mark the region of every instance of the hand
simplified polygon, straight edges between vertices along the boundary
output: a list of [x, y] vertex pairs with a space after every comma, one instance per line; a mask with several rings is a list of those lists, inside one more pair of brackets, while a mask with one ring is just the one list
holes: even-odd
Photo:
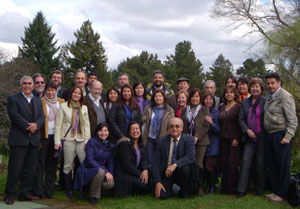
[[237, 139], [233, 139], [232, 143], [232, 147], [237, 147], [238, 145], [238, 140]]
[[26, 130], [28, 130], [31, 134], [32, 132], [32, 134], [36, 132], [37, 128], [37, 124], [35, 123], [28, 123], [28, 126]]
[[248, 128], [247, 133], [249, 137], [249, 138], [254, 139], [256, 139], [257, 138], [254, 132], [250, 129], [249, 130]]
[[174, 164], [173, 164], [169, 166], [168, 167], [165, 172], [166, 176], [169, 177], [170, 177], [176, 168], [177, 166]]
[[210, 116], [205, 116], [205, 118], [211, 125], [213, 122], [212, 117]]
[[55, 144], [55, 148], [54, 146], [55, 150], [58, 150], [61, 146], [62, 148], [61, 144]]
[[160, 197], [160, 193], [162, 189], [165, 193], [166, 191], [163, 185], [159, 182], [157, 184], [156, 182], [155, 191], [155, 195], [157, 199]]
[[286, 138], [283, 138], [280, 143], [283, 144], [289, 144], [290, 142], [291, 141]]
[[113, 182], [113, 177], [111, 173], [109, 172], [108, 171], [105, 175], [107, 180], [107, 182], [110, 182], [108, 183]]
[[143, 170], [143, 171], [140, 176], [140, 178], [142, 181], [143, 182], [146, 184], [148, 184], [148, 170]]
[[195, 140], [195, 145], [197, 143], [198, 139], [198, 137], [194, 136]]

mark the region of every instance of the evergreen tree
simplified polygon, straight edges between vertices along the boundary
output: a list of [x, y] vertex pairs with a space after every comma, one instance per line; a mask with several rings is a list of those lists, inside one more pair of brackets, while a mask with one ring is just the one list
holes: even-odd
[[206, 80], [214, 80], [216, 84], [216, 92], [215, 94], [220, 97], [223, 91], [226, 79], [228, 76], [232, 75], [233, 70], [233, 66], [232, 63], [221, 54], [220, 54], [212, 65], [212, 67], [210, 67], [208, 72], [206, 74]]
[[176, 86], [176, 82], [178, 78], [183, 77], [188, 78], [190, 81], [190, 86], [192, 87], [196, 87], [201, 88], [202, 86], [204, 77], [203, 72], [203, 68], [202, 64], [200, 60], [196, 58], [195, 53], [192, 48], [191, 42], [189, 41], [184, 41], [178, 43], [175, 48], [175, 54], [173, 55], [167, 56], [166, 67], [165, 69], [166, 73], [166, 77], [167, 81], [172, 84], [171, 85], [175, 91]]
[[249, 78], [250, 79], [254, 77], [258, 77], [262, 79], [264, 79], [265, 76], [268, 72], [268, 70], [266, 70], [265, 63], [263, 59], [253, 60], [252, 58], [248, 58], [243, 62], [243, 66], [238, 69], [237, 70], [237, 75], [245, 76]]
[[37, 66], [38, 72], [42, 73], [47, 77], [50, 75], [51, 71], [59, 68], [59, 58], [54, 56], [59, 51], [59, 47], [56, 47], [57, 40], [54, 41], [55, 34], [51, 32], [51, 28], [48, 24], [42, 12], [38, 12], [33, 21], [29, 25], [29, 27], [25, 27], [24, 38], [21, 38], [22, 42], [22, 46], [19, 49], [19, 53], [22, 58], [27, 58], [33, 62]]
[[107, 71], [107, 57], [105, 54], [105, 50], [100, 39], [100, 34], [94, 31], [92, 27], [92, 23], [88, 20], [82, 23], [82, 27], [74, 33], [76, 40], [68, 44], [68, 49], [71, 55], [68, 59], [68, 64], [70, 67], [67, 71], [69, 75], [73, 75], [76, 71], [81, 70], [88, 72], [94, 72], [98, 74], [100, 80], [105, 88], [109, 87], [112, 83], [111, 73]]

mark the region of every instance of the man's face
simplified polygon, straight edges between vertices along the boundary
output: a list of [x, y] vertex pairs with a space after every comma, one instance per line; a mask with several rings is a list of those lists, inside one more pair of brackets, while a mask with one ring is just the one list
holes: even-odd
[[75, 81], [76, 86], [80, 86], [78, 87], [83, 88], [85, 85], [87, 81], [87, 80], [84, 73], [83, 72], [79, 72], [76, 74]]
[[51, 76], [51, 80], [56, 86], [60, 86], [62, 81], [62, 75], [61, 74], [53, 73], [52, 78]]
[[101, 96], [102, 91], [102, 87], [100, 83], [95, 81], [93, 84], [93, 86], [91, 88], [91, 93], [94, 98], [99, 98], [100, 94]]
[[97, 76], [95, 75], [90, 75], [87, 80], [88, 85], [90, 86], [92, 82], [92, 81], [97, 80]]
[[153, 77], [153, 82], [156, 87], [161, 87], [164, 83], [164, 78], [162, 74], [158, 73], [156, 73]]
[[129, 80], [127, 76], [125, 75], [121, 75], [118, 79], [118, 84], [120, 88], [124, 85], [127, 84], [129, 84]]
[[33, 87], [32, 83], [32, 79], [28, 78], [26, 80], [25, 78], [22, 82], [21, 86], [21, 90], [24, 94], [29, 95], [32, 93]]
[[190, 87], [188, 82], [186, 81], [182, 81], [177, 84], [177, 88], [179, 91], [183, 90], [184, 91], [188, 91], [189, 87]]
[[216, 91], [216, 87], [215, 87], [214, 83], [210, 82], [207, 82], [205, 85], [205, 91], [206, 93], [210, 93], [214, 95]]
[[178, 118], [175, 118], [171, 119], [171, 120], [169, 124], [168, 131], [172, 137], [173, 138], [178, 138], [181, 134], [183, 130], [183, 126], [182, 121]]
[[267, 86], [269, 93], [273, 94], [274, 93], [276, 92], [281, 85], [281, 81], [277, 81], [276, 78], [267, 78], [266, 83], [267, 81]]
[[45, 87], [45, 82], [43, 78], [41, 77], [36, 77], [34, 80], [34, 88], [36, 92], [41, 93], [44, 91]]

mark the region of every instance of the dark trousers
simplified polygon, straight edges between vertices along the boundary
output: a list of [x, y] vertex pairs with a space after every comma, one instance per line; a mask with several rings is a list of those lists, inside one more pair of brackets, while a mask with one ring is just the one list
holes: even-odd
[[[40, 196], [44, 194], [44, 193], [49, 195], [53, 193], [54, 185], [55, 187], [56, 178], [57, 160], [54, 156], [54, 135], [49, 135], [49, 139], [41, 139], [41, 148], [39, 152], [39, 156], [38, 161], [33, 189], [33, 194]], [[45, 180], [45, 186], [43, 189], [44, 182], [44, 178]]]
[[290, 175], [291, 152], [292, 141], [288, 144], [281, 144], [280, 142], [285, 135], [285, 131], [280, 131], [270, 134], [266, 134], [265, 141], [265, 154], [266, 158], [267, 166], [269, 170], [269, 176], [273, 193], [281, 197], [286, 198], [288, 197], [288, 191]]
[[175, 183], [180, 186], [180, 195], [184, 197], [185, 195], [189, 195], [190, 191], [189, 187], [189, 183], [191, 170], [189, 165], [186, 165], [180, 168], [176, 168], [176, 169], [170, 177], [166, 177], [165, 172], [164, 172], [161, 182], [164, 187], [166, 191], [165, 193], [162, 189], [161, 191], [160, 194], [160, 199], [167, 199], [172, 196], [172, 188], [174, 183]]
[[263, 138], [259, 137], [257, 143], [256, 141], [256, 145], [253, 144], [252, 140], [249, 139], [245, 142], [243, 156], [241, 164], [240, 173], [239, 177], [238, 192], [246, 192], [247, 190], [248, 182], [251, 169], [251, 166], [255, 158], [256, 164], [255, 162], [256, 168], [255, 167], [256, 173], [256, 179], [255, 177], [256, 185], [256, 191], [261, 193], [264, 189], [265, 179], [265, 168], [264, 147], [264, 142]]
[[7, 197], [14, 198], [16, 197], [16, 188], [20, 180], [19, 193], [19, 197], [25, 197], [29, 195], [32, 189], [36, 169], [36, 165], [38, 160], [38, 147], [34, 147], [31, 145], [26, 146], [10, 146], [8, 169], [7, 179], [5, 192]]
[[148, 137], [147, 148], [146, 146], [147, 151], [148, 161], [148, 167], [151, 171], [152, 170], [153, 160], [154, 156], [153, 155], [155, 149], [156, 143], [156, 139], [155, 139]]

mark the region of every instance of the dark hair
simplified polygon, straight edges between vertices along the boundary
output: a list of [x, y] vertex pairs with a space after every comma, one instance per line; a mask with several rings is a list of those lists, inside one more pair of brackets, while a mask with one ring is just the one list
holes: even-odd
[[91, 72], [87, 74], [89, 75], [87, 77], [89, 78], [91, 76], [96, 76], [98, 80], [98, 76], [95, 72]]
[[187, 105], [188, 103], [190, 106], [191, 102], [191, 98], [197, 93], [199, 94], [200, 100], [200, 104], [201, 102], [201, 90], [198, 88], [192, 88], [189, 93], [187, 101]]
[[213, 104], [211, 108], [214, 107], [216, 102], [215, 99], [214, 95], [211, 93], [207, 93], [203, 96], [202, 101], [202, 105], [206, 106], [204, 102], [204, 101], [207, 97], [211, 96], [213, 100]]
[[[109, 128], [108, 124], [104, 123], [99, 123], [97, 126], [94, 134], [96, 135], [94, 136], [99, 136], [97, 135], [98, 131], [99, 131], [103, 129], [105, 126], [108, 130], [108, 133], [110, 134]], [[111, 145], [108, 139], [109, 137], [109, 134], [107, 138], [107, 140], [106, 138], [107, 143], [106, 145], [109, 149]]]
[[64, 75], [62, 71], [58, 70], [55, 70], [51, 72], [50, 77], [52, 79], [53, 74], [60, 74], [62, 79], [63, 79]]
[[157, 106], [156, 105], [154, 98], [156, 94], [161, 93], [164, 99], [164, 104], [163, 102], [164, 106], [165, 109], [168, 103], [167, 98], [164, 91], [162, 89], [158, 89], [154, 91], [151, 98], [151, 107]]
[[121, 76], [126, 75], [127, 77], [129, 81], [129, 74], [127, 73], [120, 73], [118, 76], [118, 80]]
[[225, 83], [225, 87], [226, 85], [228, 80], [231, 79], [236, 85], [237, 87], [237, 78], [235, 76], [231, 75], [227, 77]]
[[240, 77], [237, 83], [238, 85], [240, 82], [248, 85], [249, 85], [249, 79], [247, 77], [241, 76], [243, 77]]
[[117, 92], [118, 96], [117, 101], [118, 101], [120, 97], [120, 93], [118, 89], [114, 86], [110, 86], [112, 87], [108, 88], [106, 95], [106, 98], [108, 102], [111, 102], [113, 101], [110, 101], [109, 96], [109, 94], [112, 90]]
[[57, 90], [58, 86], [55, 84], [50, 80], [46, 83], [45, 88], [46, 91], [48, 88], [52, 88]]
[[78, 88], [79, 90], [80, 88], [81, 96], [81, 97], [79, 101], [80, 105], [81, 106], [82, 106], [83, 98], [83, 92], [81, 88], [77, 86], [76, 86], [72, 88], [69, 94], [68, 98], [68, 102], [67, 103], [68, 107], [70, 107], [70, 103], [72, 99], [72, 94], [74, 91], [74, 90]]
[[120, 96], [118, 102], [118, 107], [122, 107], [125, 103], [125, 100], [123, 98], [123, 94], [122, 96], [124, 88], [129, 88], [131, 92], [131, 98], [129, 100], [129, 109], [132, 110], [135, 108], [139, 108], [139, 107], [135, 98], [133, 89], [132, 89], [131, 85], [127, 84], [126, 84], [122, 86]]
[[268, 78], [274, 78], [278, 81], [277, 82], [281, 81], [281, 78], [277, 72], [270, 72], [272, 73], [268, 73], [265, 77], [266, 81]]
[[137, 124], [138, 124], [141, 134], [139, 138], [138, 139], [138, 144], [139, 148], [142, 148], [143, 144], [142, 132], [142, 128], [141, 124], [136, 121], [131, 121], [128, 127], [127, 133], [128, 133], [129, 138], [131, 138], [130, 133], [130, 129], [132, 125]]
[[35, 73], [33, 76], [33, 84], [35, 80], [37, 77], [42, 77], [45, 83], [46, 81], [45, 76], [39, 73]]
[[224, 89], [222, 96], [222, 102], [223, 100], [226, 105], [227, 103], [227, 99], [225, 98], [225, 94], [226, 94], [228, 90], [232, 90], [235, 96], [234, 97], [234, 101], [237, 102], [238, 102], [238, 95], [239, 97], [238, 91], [235, 87], [231, 86], [225, 86]]
[[156, 74], [162, 74], [162, 75], [165, 79], [165, 75], [163, 71], [159, 70], [154, 70], [156, 71], [153, 71], [152, 75], [152, 79], [155, 75]]
[[262, 80], [260, 78], [256, 77], [254, 78], [252, 78], [249, 83], [248, 88], [248, 92], [251, 93], [250, 91], [250, 87], [255, 84], [259, 84], [260, 88], [261, 87], [262, 92], [261, 95], [263, 93], [264, 89], [264, 84]]
[[134, 94], [136, 96], [135, 90], [138, 85], [142, 85], [144, 89], [144, 91], [143, 98], [146, 99], [148, 98], [146, 98], [147, 94], [146, 87], [144, 83], [142, 81], [139, 81], [135, 82], [133, 86]]

